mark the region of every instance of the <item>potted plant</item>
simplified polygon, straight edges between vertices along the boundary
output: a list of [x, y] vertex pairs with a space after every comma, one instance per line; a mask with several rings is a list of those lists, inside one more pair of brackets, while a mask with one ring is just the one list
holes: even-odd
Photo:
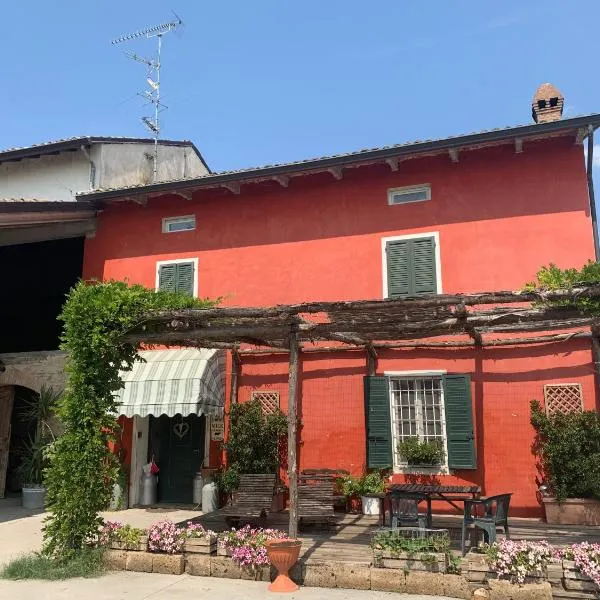
[[45, 503], [46, 490], [43, 484], [44, 471], [49, 462], [48, 452], [51, 444], [55, 441], [56, 437], [52, 428], [52, 419], [62, 394], [50, 387], [42, 386], [40, 393], [28, 396], [25, 400], [25, 406], [21, 414], [22, 419], [34, 422], [36, 426], [34, 435], [30, 437], [25, 444], [21, 454], [21, 462], [18, 470], [22, 485], [22, 506], [29, 509], [40, 509], [44, 507]]
[[531, 404], [531, 422], [536, 432], [533, 450], [538, 459], [538, 467], [544, 483], [539, 487], [545, 509], [547, 523], [553, 524], [600, 525], [600, 414], [594, 411], [547, 414], [535, 399]]
[[425, 466], [430, 467], [442, 464], [445, 455], [442, 440], [422, 440], [415, 436], [404, 439], [398, 443], [397, 448], [398, 453], [402, 459], [410, 466]]
[[360, 497], [363, 515], [379, 515], [380, 511], [380, 497], [383, 493], [385, 489], [385, 476], [383, 471], [372, 471], [364, 474], [360, 477], [346, 476], [342, 482], [342, 489], [345, 496], [349, 499], [353, 497]]

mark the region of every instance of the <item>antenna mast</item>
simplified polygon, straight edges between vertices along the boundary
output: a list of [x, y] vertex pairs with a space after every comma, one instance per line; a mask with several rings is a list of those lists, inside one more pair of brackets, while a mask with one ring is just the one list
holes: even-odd
[[157, 180], [158, 157], [158, 142], [160, 134], [159, 113], [168, 107], [161, 103], [160, 96], [160, 81], [162, 38], [164, 34], [174, 30], [183, 24], [182, 20], [174, 13], [174, 20], [116, 38], [110, 42], [114, 45], [142, 38], [157, 38], [157, 50], [155, 58], [147, 58], [131, 52], [126, 52], [127, 56], [135, 61], [146, 65], [146, 81], [149, 87], [139, 94], [153, 107], [153, 116], [143, 116], [141, 120], [149, 131], [153, 134], [154, 143], [153, 164], [153, 183]]

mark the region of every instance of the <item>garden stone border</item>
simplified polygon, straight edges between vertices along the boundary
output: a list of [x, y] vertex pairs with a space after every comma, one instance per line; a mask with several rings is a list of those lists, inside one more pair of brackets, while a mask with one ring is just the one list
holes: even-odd
[[[458, 575], [415, 570], [409, 571], [399, 568], [381, 568], [366, 562], [347, 562], [307, 560], [298, 562], [289, 573], [296, 583], [314, 587], [356, 589], [445, 596], [460, 599], [471, 600], [474, 590], [485, 588], [491, 600], [593, 600], [600, 597], [591, 580], [577, 571], [573, 561], [558, 561], [549, 565], [545, 577], [535, 578], [532, 583], [517, 585], [498, 578], [496, 573], [489, 571], [485, 555], [470, 553], [461, 562], [462, 574]], [[149, 573], [187, 574], [197, 576], [207, 576], [268, 582], [275, 578], [274, 569], [267, 567], [255, 569], [241, 568], [228, 556], [192, 553], [170, 555], [158, 553], [109, 549], [104, 552], [104, 562], [107, 568], [113, 570], [125, 570]]]

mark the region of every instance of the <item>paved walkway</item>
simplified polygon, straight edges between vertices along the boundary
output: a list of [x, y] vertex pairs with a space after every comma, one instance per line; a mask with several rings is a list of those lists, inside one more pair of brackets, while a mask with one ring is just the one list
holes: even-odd
[[[0, 499], [0, 565], [4, 564], [17, 556], [41, 550], [43, 521], [46, 515], [25, 510], [20, 504], [20, 498]], [[146, 509], [138, 508], [121, 511], [103, 513], [104, 519], [128, 523], [135, 527], [145, 528], [154, 522], [166, 518], [178, 522], [196, 517], [202, 513], [198, 511], [167, 508], [158, 508]]]
[[[28, 581], [16, 582], [0, 580], [0, 600], [72, 600], [82, 598], [89, 600], [197, 600], [213, 593], [212, 598], [226, 598], [230, 600], [264, 600], [270, 598], [284, 598], [294, 600], [433, 600], [433, 596], [413, 595], [367, 591], [315, 588], [303, 588], [297, 593], [281, 595], [267, 592], [267, 584], [259, 582], [198, 577], [120, 572], [93, 579], [75, 579], [56, 582]], [[438, 600], [452, 600], [444, 597], [434, 597]]]

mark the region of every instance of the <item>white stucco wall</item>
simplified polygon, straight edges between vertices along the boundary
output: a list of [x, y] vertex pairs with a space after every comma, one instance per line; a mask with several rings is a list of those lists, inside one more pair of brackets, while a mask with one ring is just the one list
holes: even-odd
[[56, 201], [73, 201], [77, 192], [89, 189], [89, 163], [82, 151], [70, 152], [11, 162], [0, 163], [0, 197], [7, 198], [32, 198]]

